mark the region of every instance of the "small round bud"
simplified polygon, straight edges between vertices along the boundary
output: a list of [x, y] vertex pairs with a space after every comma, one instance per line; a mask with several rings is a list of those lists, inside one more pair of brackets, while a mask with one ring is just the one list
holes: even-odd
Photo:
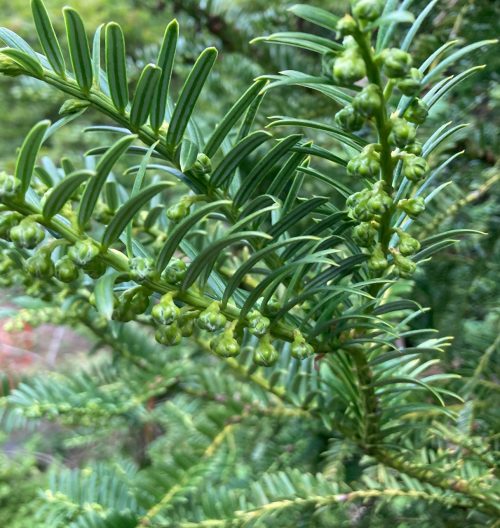
[[356, 49], [351, 48], [346, 50], [338, 56], [334, 63], [333, 70], [333, 78], [338, 84], [345, 85], [350, 85], [366, 76], [366, 68], [363, 60]]
[[383, 51], [381, 55], [381, 59], [383, 63], [383, 72], [390, 78], [400, 78], [405, 76], [409, 71], [412, 64], [412, 58], [410, 54], [398, 48], [390, 48]]
[[192, 314], [184, 312], [184, 314], [182, 311], [177, 321], [176, 321], [180, 329], [181, 333], [183, 337], [191, 337], [194, 332], [194, 317]]
[[420, 197], [411, 198], [407, 199], [403, 199], [398, 202], [397, 207], [408, 215], [412, 218], [417, 218], [425, 209], [425, 202], [423, 198], [419, 196]]
[[191, 203], [192, 203], [192, 198], [189, 196], [183, 196], [179, 202], [175, 204], [168, 208], [166, 214], [169, 219], [174, 222], [178, 222], [180, 221], [189, 215]]
[[37, 223], [30, 218], [26, 218], [19, 223], [20, 224], [14, 226], [10, 231], [9, 236], [13, 243], [18, 247], [28, 249], [34, 249], [45, 237], [45, 230], [40, 227]]
[[416, 68], [411, 68], [409, 74], [404, 78], [398, 81], [397, 86], [400, 91], [405, 95], [411, 97], [418, 95], [421, 89], [421, 82], [423, 78], [423, 74]]
[[234, 322], [220, 335], [213, 338], [210, 343], [210, 346], [214, 353], [221, 357], [227, 358], [237, 356], [240, 352], [240, 345], [234, 336], [234, 330], [236, 323]]
[[395, 145], [401, 148], [415, 140], [416, 134], [416, 130], [414, 126], [410, 123], [404, 119], [395, 117], [391, 119], [391, 132], [389, 138], [390, 142]]
[[19, 213], [15, 212], [8, 211], [0, 214], [0, 238], [7, 240], [11, 240], [9, 234], [11, 229], [18, 224], [22, 217]]
[[373, 147], [373, 145], [368, 145], [361, 153], [350, 160], [347, 166], [347, 171], [350, 175], [357, 176], [364, 178], [369, 178], [378, 175], [380, 168], [380, 155]]
[[99, 254], [100, 250], [98, 244], [92, 240], [88, 239], [78, 241], [72, 246], [68, 250], [68, 255], [71, 260], [78, 266], [84, 266], [88, 264]]
[[107, 268], [106, 264], [103, 260], [95, 259], [82, 266], [83, 271], [91, 278], [96, 279], [102, 276], [106, 272]]
[[294, 330], [294, 339], [292, 343], [291, 350], [291, 355], [295, 358], [301, 360], [305, 359], [311, 356], [314, 352], [314, 348], [308, 343], [306, 341], [304, 337], [299, 330]]
[[410, 259], [400, 254], [395, 250], [391, 247], [391, 252], [393, 256], [396, 269], [399, 275], [403, 278], [411, 278], [416, 269], [416, 263]]
[[139, 283], [141, 283], [148, 279], [153, 280], [156, 275], [153, 259], [149, 258], [139, 257], [135, 257], [130, 260], [130, 275], [133, 280]]
[[180, 259], [173, 259], [169, 265], [165, 269], [162, 273], [161, 276], [167, 283], [172, 284], [176, 284], [183, 280], [187, 271], [187, 266], [185, 262]]
[[75, 264], [70, 258], [66, 256], [57, 261], [55, 267], [55, 274], [56, 278], [62, 282], [66, 283], [70, 283], [76, 280], [79, 276], [79, 268]]
[[220, 312], [220, 308], [218, 302], [214, 302], [208, 306], [205, 310], [201, 312], [198, 318], [198, 325], [200, 328], [209, 332], [214, 332], [219, 331], [225, 327], [227, 320], [225, 316]]
[[179, 344], [182, 338], [182, 334], [177, 324], [175, 322], [167, 326], [163, 325], [158, 327], [155, 333], [155, 338], [157, 342], [163, 345], [168, 346], [173, 346]]
[[15, 196], [18, 192], [20, 188], [21, 184], [20, 180], [13, 176], [4, 172], [0, 172], [0, 200], [3, 198], [11, 198]]
[[72, 115], [77, 113], [85, 109], [90, 106], [90, 103], [91, 102], [77, 99], [67, 99], [62, 105], [59, 110], [59, 115], [64, 116]]
[[374, 242], [376, 238], [377, 234], [377, 229], [371, 225], [371, 223], [364, 222], [357, 225], [353, 228], [353, 240], [361, 247], [370, 247]]
[[412, 154], [407, 154], [403, 160], [403, 174], [409, 181], [416, 182], [422, 179], [428, 171], [429, 167], [427, 162], [424, 158], [416, 156]]
[[422, 154], [423, 146], [421, 142], [416, 141], [409, 144], [405, 146], [405, 152], [419, 156]]
[[392, 205], [392, 199], [384, 190], [379, 190], [373, 193], [371, 197], [368, 200], [366, 206], [369, 211], [374, 215], [381, 215], [387, 211]]
[[353, 99], [352, 104], [355, 110], [360, 114], [366, 117], [372, 117], [382, 108], [383, 102], [383, 96], [379, 87], [374, 84], [369, 84]]
[[0, 73], [11, 77], [15, 77], [26, 73], [24, 69], [17, 63], [13, 60], [6, 56], [0, 54]]
[[349, 131], [356, 131], [362, 128], [364, 121], [363, 116], [356, 111], [354, 109], [351, 105], [348, 105], [336, 113], [335, 118], [335, 122], [339, 127]]
[[30, 275], [40, 279], [48, 279], [53, 277], [55, 269], [54, 268], [54, 264], [50, 258], [50, 254], [45, 251], [39, 251], [32, 256], [27, 259], [25, 265], [26, 272]]
[[260, 339], [259, 343], [254, 352], [253, 360], [256, 365], [263, 366], [271, 366], [276, 363], [279, 357], [278, 353], [272, 344], [268, 333]]
[[358, 29], [358, 25], [355, 19], [351, 15], [347, 14], [338, 20], [336, 25], [336, 29], [342, 36], [351, 35], [355, 33]]
[[270, 320], [266, 317], [262, 316], [259, 312], [255, 312], [250, 314], [249, 318], [248, 327], [247, 327], [249, 332], [254, 335], [260, 337], [264, 336], [268, 330], [270, 325]]
[[397, 232], [399, 236], [399, 241], [398, 248], [401, 255], [406, 256], [410, 256], [418, 252], [421, 246], [419, 241], [403, 231], [398, 228]]
[[389, 265], [385, 255], [380, 244], [377, 244], [374, 248], [371, 255], [370, 259], [368, 261], [368, 268], [374, 272], [379, 273], [385, 270]]
[[384, 0], [357, 0], [353, 2], [352, 11], [355, 17], [359, 19], [369, 21], [373, 21], [377, 19], [382, 14], [384, 6]]
[[168, 293], [163, 295], [158, 304], [155, 305], [152, 309], [151, 314], [155, 321], [160, 324], [165, 325], [169, 325], [175, 321], [179, 317], [180, 309], [176, 305], [173, 299], [173, 293]]
[[425, 102], [418, 98], [415, 98], [407, 109], [404, 113], [404, 117], [409, 121], [418, 125], [424, 123], [428, 115], [429, 109], [428, 105]]
[[203, 153], [199, 153], [195, 162], [191, 170], [196, 174], [199, 175], [207, 174], [211, 173], [212, 169], [211, 159], [207, 155]]

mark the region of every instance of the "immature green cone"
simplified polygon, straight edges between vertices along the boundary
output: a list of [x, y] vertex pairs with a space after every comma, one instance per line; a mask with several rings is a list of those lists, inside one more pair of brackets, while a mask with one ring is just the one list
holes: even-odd
[[225, 327], [227, 320], [226, 318], [220, 311], [219, 303], [215, 301], [208, 306], [205, 310], [201, 312], [198, 318], [198, 325], [200, 328], [209, 332], [215, 332], [221, 330]]
[[422, 154], [423, 146], [421, 142], [416, 141], [409, 144], [405, 146], [405, 152], [419, 156]]
[[46, 251], [40, 250], [32, 256], [26, 260], [25, 267], [28, 274], [34, 277], [41, 279], [49, 279], [53, 277], [55, 270], [54, 264], [51, 259], [50, 254]]
[[403, 231], [398, 228], [397, 232], [399, 236], [399, 241], [398, 248], [401, 255], [406, 256], [410, 256], [414, 254], [419, 250], [421, 246], [419, 241]]
[[366, 222], [362, 222], [353, 228], [353, 239], [359, 246], [364, 247], [370, 247], [375, 241], [378, 232], [376, 228], [370, 223]]
[[341, 128], [345, 130], [352, 131], [356, 131], [361, 129], [363, 125], [365, 120], [363, 116], [356, 111], [351, 105], [348, 105], [336, 113], [335, 118], [335, 123]]
[[153, 281], [156, 276], [156, 273], [153, 259], [145, 257], [135, 257], [130, 260], [130, 275], [133, 280], [139, 283], [141, 283], [149, 279]]
[[74, 263], [78, 266], [84, 266], [88, 264], [99, 254], [100, 250], [98, 245], [93, 241], [89, 239], [81, 240], [77, 242], [72, 246], [68, 250], [68, 255]]
[[352, 104], [355, 110], [360, 114], [366, 117], [371, 117], [381, 110], [383, 103], [383, 96], [379, 87], [374, 84], [369, 84], [353, 99]]
[[197, 175], [202, 175], [211, 173], [212, 169], [212, 165], [211, 160], [207, 155], [203, 153], [199, 153], [195, 162], [191, 170]]
[[361, 20], [368, 21], [373, 21], [380, 17], [383, 11], [384, 7], [384, 0], [355, 0], [351, 3], [353, 4], [352, 11], [355, 17]]
[[163, 345], [168, 346], [173, 346], [179, 344], [182, 339], [182, 334], [177, 324], [175, 322], [167, 326], [163, 325], [158, 327], [155, 333], [155, 338], [157, 342]]
[[361, 153], [350, 160], [347, 166], [347, 170], [350, 175], [366, 178], [377, 176], [380, 170], [380, 155], [373, 147], [373, 145], [368, 145]]
[[164, 325], [169, 325], [175, 321], [179, 317], [180, 313], [180, 309], [176, 305], [173, 299], [173, 293], [168, 293], [163, 295], [158, 304], [155, 305], [152, 309], [151, 314], [157, 323]]
[[380, 244], [377, 244], [374, 248], [368, 261], [368, 268], [372, 271], [378, 273], [384, 271], [389, 265], [384, 253]]
[[179, 202], [175, 204], [168, 208], [166, 214], [169, 219], [174, 222], [178, 222], [180, 221], [189, 215], [191, 203], [191, 198], [188, 196], [184, 196]]
[[187, 271], [187, 266], [185, 262], [180, 259], [173, 259], [169, 265], [165, 269], [162, 273], [161, 276], [167, 283], [172, 284], [176, 284], [183, 280]]
[[55, 265], [55, 274], [56, 278], [62, 282], [66, 283], [70, 283], [78, 279], [79, 275], [79, 269], [73, 261], [69, 257], [65, 256], [58, 260]]
[[423, 158], [417, 156], [413, 154], [406, 154], [403, 160], [403, 174], [409, 181], [416, 182], [420, 180], [425, 176], [429, 169], [427, 161]]
[[357, 49], [353, 48], [348, 48], [336, 58], [333, 68], [333, 78], [338, 84], [345, 85], [350, 85], [366, 76], [366, 69], [365, 64]]
[[306, 342], [305, 338], [299, 330], [294, 330], [294, 339], [292, 343], [291, 350], [291, 356], [297, 359], [303, 360], [311, 356], [314, 352], [314, 348], [310, 344]]
[[412, 64], [412, 58], [410, 54], [397, 48], [390, 48], [383, 51], [381, 55], [381, 59], [383, 64], [383, 72], [390, 78], [400, 78], [405, 76], [409, 71]]
[[407, 214], [412, 218], [417, 218], [425, 209], [425, 200], [421, 197], [417, 197], [413, 198], [405, 199], [399, 201], [397, 205], [398, 208], [403, 211]]
[[415, 98], [407, 109], [404, 114], [405, 119], [409, 121], [418, 125], [424, 123], [428, 115], [429, 109], [428, 105], [425, 102], [418, 98]]
[[397, 86], [400, 91], [405, 95], [411, 97], [416, 95], [420, 92], [421, 88], [421, 82], [423, 78], [423, 74], [416, 68], [411, 68], [407, 76], [404, 78], [398, 81]]
[[210, 346], [214, 353], [219, 356], [224, 358], [233, 357], [237, 356], [240, 352], [240, 345], [234, 337], [234, 330], [236, 322], [234, 322], [225, 329], [223, 333], [213, 338], [210, 343]]
[[28, 249], [34, 249], [45, 237], [45, 230], [38, 225], [35, 221], [30, 218], [26, 218], [19, 223], [20, 224], [14, 226], [10, 231], [9, 236], [13, 243], [18, 247]]
[[19, 213], [15, 212], [8, 211], [0, 214], [0, 238], [7, 240], [10, 240], [10, 236], [9, 234], [11, 229], [18, 224], [22, 217]]
[[392, 248], [391, 251], [398, 274], [403, 278], [411, 278], [416, 269], [416, 263], [410, 259], [400, 254]]
[[392, 205], [392, 199], [386, 191], [385, 193], [383, 182], [379, 181], [373, 187], [371, 195], [366, 204], [367, 209], [374, 215], [380, 215], [386, 212]]
[[267, 332], [269, 328], [270, 324], [270, 320], [268, 318], [261, 315], [260, 312], [254, 312], [249, 315], [248, 331], [252, 334], [256, 336], [260, 337], [264, 336]]
[[390, 123], [391, 125], [391, 132], [389, 138], [390, 142], [395, 145], [401, 148], [414, 141], [416, 136], [416, 130], [415, 126], [404, 119], [395, 117], [391, 119]]
[[270, 338], [269, 334], [265, 334], [260, 340], [254, 352], [253, 360], [256, 365], [263, 366], [271, 366], [277, 362], [279, 355], [277, 351], [272, 344]]
[[0, 172], [0, 200], [3, 198], [11, 198], [16, 196], [20, 188], [21, 183], [19, 179], [5, 172]]
[[336, 26], [336, 30], [343, 36], [352, 35], [358, 30], [358, 25], [355, 19], [351, 15], [347, 14], [338, 20]]

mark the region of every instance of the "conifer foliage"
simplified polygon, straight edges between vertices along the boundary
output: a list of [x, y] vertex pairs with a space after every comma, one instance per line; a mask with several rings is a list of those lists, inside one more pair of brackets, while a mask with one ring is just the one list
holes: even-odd
[[[51, 419], [105, 442], [109, 432], [144, 431], [147, 454], [142, 461], [131, 458], [101, 459], [82, 469], [54, 468], [39, 517], [46, 526], [77, 528], [275, 526], [332, 526], [350, 522], [367, 507], [391, 520], [404, 512], [432, 523], [437, 513], [449, 523], [493, 523], [500, 513], [494, 456], [488, 438], [475, 435], [470, 426], [474, 394], [439, 366], [439, 357], [451, 339], [411, 325], [425, 309], [406, 296], [408, 282], [434, 254], [477, 232], [467, 228], [423, 234], [422, 219], [447, 185], [435, 185], [436, 174], [450, 161], [434, 167], [432, 153], [465, 125], [447, 123], [425, 138], [420, 128], [433, 106], [482, 67], [477, 65], [455, 76], [446, 76], [447, 67], [494, 41], [481, 41], [460, 47], [449, 41], [419, 64], [412, 57], [412, 42], [438, 0], [416, 14], [406, 9], [410, 2], [355, 0], [344, 17], [304, 4], [290, 9], [312, 32], [282, 32], [257, 38], [253, 45], [292, 46], [315, 55], [318, 74], [287, 70], [256, 79], [208, 134], [199, 125], [198, 103], [218, 61], [216, 48], [202, 50], [178, 91], [171, 84], [179, 36], [177, 20], [168, 23], [156, 62], [146, 65], [133, 87], [128, 78], [125, 37], [119, 24], [111, 22], [90, 37], [78, 11], [63, 9], [68, 49], [62, 45], [42, 0], [31, 0], [33, 18], [40, 44], [39, 52], [9, 28], [0, 28], [0, 73], [32, 77], [67, 95], [58, 121], [43, 120], [34, 125], [18, 151], [14, 171], [0, 173], [0, 234], [2, 285], [16, 285], [36, 300], [34, 312], [22, 311], [24, 317], [86, 328], [113, 356], [108, 362], [63, 376], [30, 378], [8, 394], [3, 418], [15, 421]], [[84, 131], [101, 139], [101, 144], [76, 159], [40, 164], [43, 144], [91, 107], [103, 120]], [[332, 115], [320, 121], [303, 115], [273, 116], [265, 131], [254, 125], [261, 101], [269, 91], [292, 90], [298, 98], [305, 88], [330, 102]], [[334, 152], [308, 137], [319, 130], [336, 142]], [[331, 166], [341, 167], [347, 176], [342, 182], [332, 176]]]

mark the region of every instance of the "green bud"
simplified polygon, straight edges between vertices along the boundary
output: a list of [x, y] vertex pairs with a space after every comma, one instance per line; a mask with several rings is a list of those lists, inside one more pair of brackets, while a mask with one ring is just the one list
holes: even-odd
[[377, 234], [377, 228], [373, 227], [371, 223], [364, 222], [357, 225], [353, 228], [353, 240], [361, 247], [370, 247], [374, 242], [376, 238]]
[[404, 117], [409, 121], [418, 125], [424, 123], [428, 115], [429, 109], [428, 105], [425, 102], [418, 98], [415, 98], [407, 109], [404, 113]]
[[82, 267], [83, 271], [91, 278], [96, 279], [102, 276], [106, 272], [107, 268], [106, 263], [102, 260], [98, 259], [94, 259], [86, 264]]
[[181, 331], [182, 337], [191, 337], [194, 332], [194, 315], [184, 312], [182, 312], [177, 320], [177, 323]]
[[78, 266], [84, 266], [88, 264], [99, 254], [100, 250], [98, 244], [93, 241], [89, 239], [77, 241], [74, 245], [69, 248], [68, 253], [69, 258]]
[[133, 280], [139, 283], [141, 283], [149, 279], [153, 281], [156, 275], [153, 259], [149, 258], [139, 257], [135, 257], [130, 260], [130, 275]]
[[380, 57], [383, 63], [383, 72], [390, 78], [400, 78], [405, 76], [409, 71], [412, 64], [412, 58], [410, 54], [397, 48], [389, 48], [382, 52]]
[[372, 195], [368, 200], [366, 206], [370, 213], [374, 215], [380, 215], [386, 212], [392, 205], [392, 199], [384, 190], [380, 190], [373, 193]]
[[361, 153], [350, 160], [347, 166], [347, 172], [351, 175], [365, 178], [369, 178], [378, 175], [380, 168], [380, 154], [371, 148], [373, 146], [369, 144], [367, 148], [366, 146]]
[[379, 87], [374, 84], [369, 84], [353, 99], [352, 104], [355, 110], [360, 114], [366, 117], [372, 117], [382, 108], [383, 102], [383, 96]]
[[59, 115], [64, 116], [72, 115], [77, 113], [84, 109], [88, 108], [91, 102], [77, 99], [67, 99], [62, 105], [59, 110]]
[[201, 312], [198, 318], [198, 325], [200, 328], [209, 332], [215, 332], [220, 330], [224, 328], [227, 321], [226, 317], [220, 312], [219, 302], [213, 301], [205, 310]]
[[428, 171], [429, 167], [427, 162], [424, 158], [416, 156], [413, 154], [407, 154], [403, 160], [403, 174], [409, 181], [416, 182], [422, 179]]
[[338, 56], [334, 63], [333, 70], [333, 78], [338, 84], [345, 85], [350, 85], [366, 76], [366, 68], [363, 60], [356, 49], [351, 48], [346, 50]]
[[176, 284], [182, 281], [187, 271], [187, 266], [185, 262], [180, 259], [173, 259], [170, 264], [166, 267], [161, 276], [167, 283], [172, 284]]
[[384, 6], [384, 0], [355, 0], [353, 3], [352, 11], [355, 17], [359, 19], [369, 21], [373, 21], [377, 19], [382, 14]]
[[196, 174], [199, 175], [207, 174], [211, 173], [212, 169], [211, 159], [207, 155], [203, 153], [199, 153], [195, 162], [191, 170]]
[[113, 319], [125, 322], [133, 320], [136, 316], [145, 312], [149, 305], [149, 296], [147, 291], [141, 288], [134, 287], [122, 293], [118, 299], [113, 314]]
[[279, 355], [274, 347], [271, 342], [269, 334], [265, 334], [259, 341], [258, 345], [255, 349], [253, 359], [254, 363], [260, 366], [271, 366], [277, 362]]
[[183, 196], [179, 202], [173, 205], [167, 209], [167, 216], [170, 220], [174, 222], [178, 222], [183, 219], [189, 215], [192, 198], [189, 196]]
[[265, 313], [272, 316], [277, 314], [282, 307], [282, 305], [278, 298], [274, 296], [272, 296], [269, 300], [267, 304], [265, 309]]
[[179, 317], [180, 309], [176, 305], [173, 299], [173, 293], [168, 293], [163, 295], [158, 304], [155, 305], [152, 309], [151, 314], [155, 321], [163, 325], [169, 325], [175, 321]]
[[408, 144], [405, 148], [405, 152], [419, 156], [422, 154], [423, 146], [421, 142], [415, 141], [415, 142]]
[[346, 14], [339, 20], [336, 25], [336, 29], [342, 36], [351, 35], [355, 33], [358, 29], [358, 25], [355, 19], [350, 15]]
[[20, 180], [15, 177], [4, 172], [0, 172], [0, 199], [5, 198], [11, 198], [15, 196], [18, 192], [21, 184]]
[[267, 332], [269, 328], [270, 324], [270, 320], [266, 317], [262, 316], [259, 312], [254, 312], [249, 315], [249, 320], [247, 328], [250, 333], [256, 336], [260, 337], [264, 336]]
[[11, 77], [15, 77], [26, 73], [24, 69], [17, 63], [15, 61], [4, 55], [0, 54], [0, 73]]
[[0, 238], [7, 240], [11, 240], [9, 234], [11, 229], [18, 224], [22, 217], [19, 213], [15, 212], [8, 211], [0, 214]]
[[228, 357], [233, 357], [237, 356], [240, 352], [240, 346], [238, 342], [234, 337], [234, 329], [237, 322], [233, 322], [222, 334], [213, 338], [210, 343], [210, 346], [214, 353], [221, 357], [227, 358]]
[[45, 251], [39, 251], [25, 261], [25, 268], [28, 274], [40, 279], [48, 279], [53, 277], [55, 269], [49, 253]]
[[182, 334], [177, 324], [175, 322], [167, 326], [163, 325], [158, 327], [155, 333], [155, 338], [157, 342], [163, 345], [168, 346], [173, 346], [179, 344], [182, 338]]
[[395, 250], [391, 247], [391, 252], [393, 256], [395, 265], [399, 275], [404, 278], [410, 278], [416, 270], [416, 263], [410, 259], [400, 254]]
[[55, 269], [55, 274], [56, 278], [62, 282], [66, 283], [70, 283], [76, 280], [79, 276], [79, 269], [73, 261], [69, 257], [65, 256], [56, 262]]
[[391, 132], [389, 138], [390, 142], [399, 147], [402, 148], [409, 143], [413, 142], [416, 136], [416, 128], [410, 123], [404, 119], [395, 117], [391, 119]]
[[368, 261], [368, 268], [372, 271], [378, 273], [384, 271], [389, 265], [385, 255], [380, 244], [377, 244], [373, 250], [370, 258]]
[[45, 230], [40, 227], [37, 223], [30, 218], [26, 218], [19, 223], [20, 224], [14, 226], [10, 231], [9, 236], [13, 243], [18, 247], [29, 249], [35, 248], [45, 237]]
[[412, 218], [418, 217], [425, 209], [425, 202], [423, 198], [419, 196], [419, 197], [412, 198], [400, 200], [397, 205], [398, 208], [403, 211]]
[[411, 97], [415, 96], [420, 92], [421, 88], [421, 82], [423, 78], [423, 74], [416, 68], [411, 68], [409, 74], [404, 78], [398, 81], [397, 86], [402, 93], [407, 96]]
[[304, 337], [299, 330], [294, 330], [294, 339], [292, 343], [291, 350], [291, 355], [295, 358], [301, 360], [305, 359], [311, 356], [314, 352], [314, 348], [308, 343], [306, 341]]
[[335, 122], [339, 127], [349, 131], [356, 131], [362, 128], [364, 121], [363, 116], [358, 113], [351, 105], [348, 105], [335, 114]]
[[407, 233], [399, 229], [398, 228], [397, 232], [399, 236], [399, 243], [398, 248], [401, 255], [406, 256], [410, 256], [416, 253], [421, 248], [420, 242]]

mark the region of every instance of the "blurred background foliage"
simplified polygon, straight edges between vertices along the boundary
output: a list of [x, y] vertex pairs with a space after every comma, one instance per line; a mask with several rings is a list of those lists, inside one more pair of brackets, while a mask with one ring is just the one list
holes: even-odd
[[[497, 384], [500, 373], [499, 347], [500, 313], [499, 299], [500, 287], [500, 171], [498, 142], [500, 126], [500, 55], [498, 46], [492, 46], [467, 58], [454, 67], [458, 73], [475, 64], [485, 63], [485, 69], [459, 86], [453, 93], [433, 108], [427, 127], [432, 130], [445, 121], [468, 122], [469, 126], [443, 145], [434, 155], [433, 166], [456, 150], [465, 150], [438, 176], [442, 181], [453, 180], [418, 228], [426, 231], [466, 228], [476, 229], [486, 233], [441, 252], [419, 270], [414, 282], [413, 298], [430, 309], [416, 325], [436, 327], [441, 334], [454, 336], [454, 345], [446, 352], [445, 369], [470, 377], [476, 373], [474, 391], [489, 390]], [[216, 120], [258, 75], [291, 69], [315, 71], [320, 67], [311, 55], [289, 48], [250, 45], [248, 41], [257, 36], [283, 30], [301, 30], [306, 23], [287, 13], [290, 1], [279, 0], [46, 0], [50, 14], [59, 14], [63, 5], [70, 4], [82, 13], [90, 29], [106, 21], [117, 20], [126, 34], [130, 76], [135, 80], [142, 67], [156, 55], [165, 24], [176, 16], [181, 26], [180, 55], [174, 74], [174, 83], [179, 86], [201, 50], [212, 44], [220, 50], [218, 62], [198, 110], [202, 128], [209, 130]], [[0, 438], [0, 526], [11, 528], [33, 527], [33, 515], [37, 507], [37, 489], [46, 485], [48, 468], [55, 463], [75, 467], [84, 459], [96, 460], [120, 454], [119, 446], [140, 464], [142, 455], [138, 451], [137, 433], [121, 424], [116, 426], [112, 445], [94, 432], [79, 430], [79, 441], [65, 428], [24, 432], [21, 437], [3, 434]], [[58, 93], [34, 81], [1, 77], [0, 82], [0, 162], [11, 170], [15, 151], [36, 118], [55, 119], [64, 100]], [[448, 40], [455, 39], [465, 42], [497, 37], [500, 32], [500, 3], [489, 0], [442, 0], [414, 44], [413, 55], [424, 57]], [[274, 438], [273, 453], [266, 453], [265, 460], [275, 457], [275, 468], [293, 466], [313, 471], [326, 462], [317, 458], [325, 448], [325, 439], [318, 435], [299, 433], [307, 424], [288, 420], [286, 428], [275, 419], [260, 427], [258, 441], [240, 440], [266, 448], [266, 438]], [[266, 117], [275, 114], [331, 121], [336, 110], [329, 101], [307, 90], [272, 90], [265, 100], [259, 115], [260, 123], [265, 125]], [[100, 136], [82, 137], [83, 123], [102, 123], [102, 118], [88, 111], [75, 127], [52, 137], [43, 154], [55, 160], [62, 156], [81, 155], [83, 148], [94, 146]], [[0, 3], [0, 24], [17, 32], [36, 47], [29, 2], [21, 0]], [[487, 429], [498, 427], [499, 400], [477, 411], [475, 427]], [[4, 394], [25, 374], [15, 364], [4, 377]], [[148, 456], [161, 459], [162, 453], [181, 440], [174, 435], [158, 444]], [[315, 0], [312, 4], [340, 13], [344, 12], [348, 2]], [[351, 460], [346, 466], [354, 477], [359, 465], [346, 446], [341, 460]], [[382, 526], [379, 520], [361, 514], [355, 526]], [[459, 526], [450, 512], [450, 518], [437, 521], [431, 526]], [[302, 449], [289, 449], [290, 436], [309, 444]], [[313, 139], [326, 148], [335, 149], [326, 136], [318, 135]], [[71, 369], [71, 357], [57, 363], [57, 370]], [[53, 17], [58, 35], [64, 35], [61, 16]], [[411, 9], [416, 12], [427, 4], [426, 0], [415, 0]], [[258, 472], [257, 462], [264, 453], [254, 454], [252, 471]], [[0, 291], [4, 302], [16, 292]], [[5, 338], [0, 333], [0, 354], [4, 353]], [[318, 526], [334, 526], [326, 517]], [[337, 518], [335, 526], [353, 526]], [[391, 514], [397, 515], [399, 504], [394, 501]], [[99, 454], [88, 448], [99, 444]], [[155, 435], [156, 431], [142, 431], [142, 435]], [[417, 519], [419, 511], [405, 513]], [[302, 453], [302, 459], [294, 459], [294, 453]], [[79, 341], [79, 346], [85, 348], [87, 341]], [[9, 430], [4, 417], [2, 429]], [[337, 177], [346, 178], [342, 170]]]

